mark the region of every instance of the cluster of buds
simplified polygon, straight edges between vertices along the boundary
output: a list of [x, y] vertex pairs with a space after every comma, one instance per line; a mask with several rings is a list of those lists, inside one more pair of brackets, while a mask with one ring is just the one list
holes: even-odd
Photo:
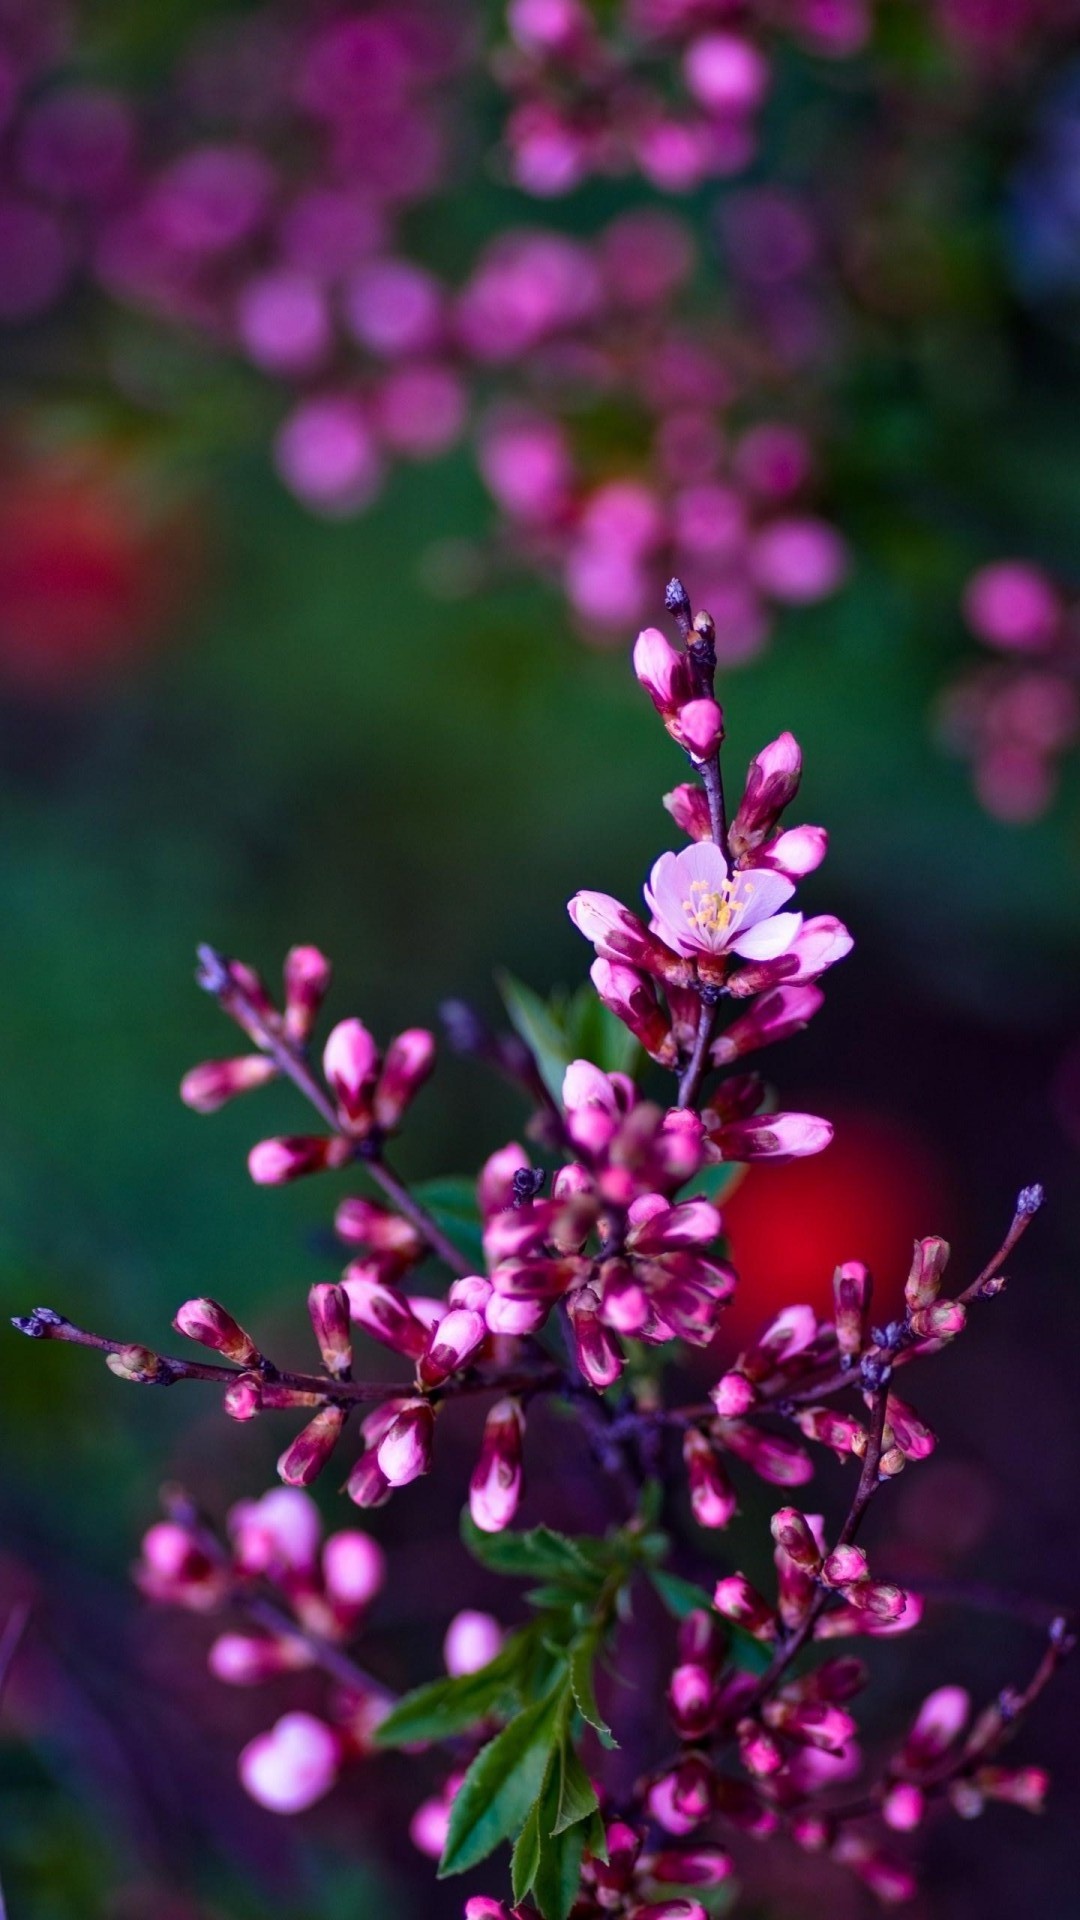
[[515, 100], [504, 135], [513, 177], [525, 191], [545, 199], [568, 193], [590, 176], [640, 175], [659, 191], [681, 194], [748, 168], [757, 151], [757, 120], [772, 85], [772, 46], [778, 28], [816, 55], [838, 60], [864, 47], [871, 31], [871, 0], [847, 0], [825, 7], [808, 0], [786, 0], [780, 7], [703, 5], [700, 0], [626, 0], [605, 11], [603, 25], [585, 0], [509, 0], [506, 10], [507, 43], [494, 55], [495, 74]]
[[987, 811], [999, 819], [1023, 825], [1045, 815], [1057, 793], [1061, 758], [1080, 740], [1080, 606], [1043, 570], [1027, 562], [1010, 560], [988, 564], [971, 577], [964, 592], [963, 611], [968, 630], [999, 657], [970, 671], [941, 697], [938, 726], [947, 746], [970, 764], [976, 794]]

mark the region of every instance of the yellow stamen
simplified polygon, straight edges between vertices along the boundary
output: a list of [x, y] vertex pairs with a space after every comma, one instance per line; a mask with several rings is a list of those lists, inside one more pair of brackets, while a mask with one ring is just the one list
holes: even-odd
[[683, 910], [691, 927], [706, 937], [722, 936], [728, 932], [737, 913], [745, 906], [753, 892], [753, 882], [745, 881], [742, 886], [740, 898], [736, 898], [736, 883], [729, 877], [717, 890], [701, 879], [690, 884], [690, 897], [682, 902]]

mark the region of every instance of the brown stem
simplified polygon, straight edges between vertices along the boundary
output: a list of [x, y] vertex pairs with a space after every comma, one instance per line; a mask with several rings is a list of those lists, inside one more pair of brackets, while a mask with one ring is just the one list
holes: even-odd
[[698, 1023], [693, 1050], [689, 1061], [679, 1080], [677, 1105], [681, 1110], [692, 1106], [695, 1102], [709, 1063], [709, 1050], [717, 1015], [716, 1005], [703, 998], [699, 1007]]

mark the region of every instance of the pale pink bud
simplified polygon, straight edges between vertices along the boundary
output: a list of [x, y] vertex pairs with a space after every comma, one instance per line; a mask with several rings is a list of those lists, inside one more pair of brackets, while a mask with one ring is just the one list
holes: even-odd
[[440, 1857], [445, 1847], [450, 1825], [451, 1807], [449, 1798], [445, 1793], [420, 1803], [409, 1824], [409, 1838], [418, 1852], [435, 1861]]
[[974, 1785], [981, 1794], [990, 1799], [1014, 1805], [1032, 1813], [1042, 1813], [1045, 1809], [1045, 1801], [1051, 1779], [1045, 1770], [1033, 1766], [1011, 1769], [994, 1766], [981, 1767], [974, 1776]]
[[886, 1824], [895, 1831], [908, 1832], [915, 1830], [921, 1823], [925, 1812], [925, 1797], [920, 1788], [911, 1783], [897, 1782], [888, 1789], [882, 1801], [882, 1817]]
[[801, 754], [797, 741], [786, 731], [759, 752], [751, 762], [742, 799], [731, 825], [729, 840], [732, 853], [739, 856], [757, 848], [773, 829], [781, 813], [797, 792], [801, 777]]
[[302, 1430], [280, 1456], [277, 1463], [278, 1474], [287, 1485], [301, 1487], [311, 1484], [319, 1475], [331, 1456], [345, 1424], [346, 1409], [335, 1406], [324, 1406]]
[[582, 1288], [571, 1294], [567, 1302], [567, 1312], [574, 1338], [576, 1358], [584, 1378], [598, 1391], [603, 1391], [619, 1378], [626, 1364], [626, 1358], [618, 1341], [601, 1322], [598, 1311], [599, 1300], [592, 1288]]
[[261, 1357], [259, 1350], [250, 1337], [224, 1308], [210, 1298], [199, 1298], [183, 1303], [173, 1320], [174, 1327], [188, 1338], [218, 1352], [241, 1367], [250, 1368], [257, 1365]]
[[351, 1611], [366, 1608], [384, 1586], [386, 1569], [385, 1556], [381, 1547], [370, 1535], [355, 1529], [344, 1529], [328, 1537], [323, 1549], [322, 1558], [323, 1577], [328, 1597], [339, 1606]]
[[795, 1413], [796, 1422], [806, 1438], [814, 1440], [831, 1448], [841, 1460], [851, 1454], [864, 1455], [867, 1442], [866, 1428], [853, 1416], [823, 1406], [802, 1408]]
[[418, 1383], [429, 1389], [441, 1385], [450, 1375], [464, 1367], [487, 1337], [488, 1329], [481, 1313], [465, 1307], [454, 1307], [442, 1317], [430, 1335], [426, 1352], [420, 1358], [417, 1370]]
[[912, 1770], [921, 1770], [937, 1763], [960, 1738], [967, 1724], [971, 1709], [970, 1696], [963, 1687], [946, 1685], [933, 1691], [923, 1702], [905, 1742], [902, 1752], [903, 1767]]
[[692, 1427], [685, 1433], [683, 1444], [683, 1456], [688, 1475], [691, 1507], [698, 1524], [711, 1529], [723, 1529], [729, 1524], [737, 1508], [736, 1494], [716, 1450], [699, 1429]]
[[384, 1130], [391, 1131], [397, 1127], [405, 1111], [433, 1070], [436, 1050], [434, 1036], [426, 1029], [417, 1028], [403, 1031], [391, 1041], [375, 1093], [374, 1112], [376, 1123]]
[[689, 93], [709, 112], [724, 117], [740, 117], [754, 113], [763, 101], [769, 85], [769, 67], [764, 57], [752, 43], [732, 33], [713, 31], [690, 43], [684, 59], [684, 76]]
[[210, 1611], [220, 1604], [225, 1580], [187, 1529], [176, 1522], [162, 1521], [151, 1527], [143, 1537], [140, 1560], [133, 1573], [141, 1591], [153, 1600], [183, 1606], [195, 1611]]
[[482, 1217], [486, 1220], [493, 1215], [510, 1207], [514, 1197], [514, 1174], [530, 1167], [530, 1161], [523, 1148], [517, 1143], [510, 1143], [490, 1156], [481, 1169], [478, 1184], [478, 1200]]
[[467, 1609], [456, 1614], [450, 1623], [443, 1644], [443, 1658], [448, 1674], [455, 1677], [473, 1673], [488, 1665], [500, 1651], [504, 1636], [500, 1623], [489, 1613]]
[[668, 1690], [668, 1706], [674, 1728], [680, 1739], [699, 1741], [715, 1721], [716, 1699], [713, 1678], [710, 1670], [697, 1662], [686, 1662], [673, 1669]]
[[695, 784], [683, 783], [663, 796], [663, 804], [682, 831], [695, 841], [709, 840], [713, 837], [707, 798], [702, 788]]
[[770, 1523], [773, 1539], [797, 1569], [815, 1576], [821, 1567], [822, 1558], [816, 1539], [805, 1516], [792, 1506], [779, 1509], [773, 1516]]
[[866, 1333], [866, 1323], [872, 1291], [870, 1270], [861, 1262], [849, 1260], [836, 1268], [833, 1281], [835, 1322], [837, 1343], [841, 1353], [855, 1355], [862, 1350]]
[[944, 1300], [920, 1309], [910, 1315], [910, 1328], [920, 1339], [947, 1340], [955, 1337], [966, 1325], [966, 1309], [959, 1300]]
[[937, 1300], [944, 1271], [949, 1258], [950, 1248], [947, 1242], [937, 1236], [915, 1241], [913, 1260], [905, 1287], [905, 1297], [908, 1308], [915, 1312], [930, 1307]]
[[776, 1617], [774, 1611], [743, 1574], [736, 1573], [719, 1580], [714, 1591], [714, 1605], [723, 1617], [744, 1628], [758, 1639], [773, 1639], [776, 1635]]
[[849, 1605], [879, 1621], [889, 1623], [899, 1620], [906, 1610], [907, 1596], [903, 1590], [891, 1584], [876, 1582], [868, 1579], [844, 1586], [844, 1596]]
[[377, 1448], [378, 1465], [392, 1487], [405, 1486], [430, 1471], [434, 1428], [434, 1411], [426, 1400], [417, 1399], [405, 1402], [393, 1423]]
[[669, 728], [673, 736], [698, 760], [706, 760], [716, 752], [724, 737], [724, 719], [722, 709], [714, 699], [704, 698], [690, 701], [683, 706]]
[[351, 1471], [346, 1484], [346, 1490], [350, 1499], [363, 1510], [372, 1509], [382, 1505], [389, 1499], [391, 1491], [390, 1484], [378, 1463], [376, 1451], [368, 1450], [359, 1457]]
[[237, 1564], [244, 1572], [277, 1574], [282, 1571], [309, 1571], [316, 1563], [321, 1527], [318, 1511], [311, 1497], [298, 1490], [274, 1488], [256, 1501], [241, 1501], [228, 1514], [228, 1525]]
[[650, 1863], [650, 1873], [659, 1884], [717, 1886], [727, 1880], [735, 1870], [730, 1856], [718, 1847], [699, 1846], [683, 1850], [665, 1850], [654, 1856]]
[[284, 1029], [286, 1037], [294, 1044], [303, 1044], [309, 1039], [331, 983], [332, 970], [330, 961], [316, 947], [300, 945], [289, 950], [284, 963], [284, 984], [285, 996]]
[[294, 1637], [267, 1638], [235, 1633], [224, 1633], [213, 1642], [208, 1653], [208, 1667], [215, 1678], [227, 1684], [243, 1686], [261, 1684], [286, 1672], [313, 1665], [313, 1656], [300, 1640]]
[[470, 1482], [469, 1497], [470, 1513], [476, 1526], [486, 1532], [498, 1532], [510, 1525], [520, 1501], [523, 1481], [522, 1450], [525, 1422], [520, 1402], [512, 1398], [505, 1398], [492, 1407], [486, 1419], [480, 1454]]
[[268, 1732], [258, 1735], [243, 1748], [237, 1763], [241, 1782], [252, 1800], [276, 1813], [295, 1813], [305, 1810], [329, 1792], [337, 1778], [340, 1762], [340, 1742], [331, 1728], [310, 1713], [298, 1711], [286, 1714]]
[[737, 1728], [740, 1759], [747, 1772], [758, 1778], [766, 1778], [779, 1771], [783, 1764], [783, 1753], [776, 1739], [754, 1719], [746, 1718]]
[[834, 1131], [831, 1123], [818, 1116], [802, 1113], [776, 1113], [756, 1116], [722, 1125], [713, 1137], [722, 1159], [731, 1161], [768, 1159], [781, 1162], [818, 1153], [830, 1144]]
[[196, 1112], [206, 1114], [217, 1110], [239, 1094], [263, 1086], [277, 1076], [278, 1069], [272, 1060], [260, 1053], [232, 1059], [204, 1062], [188, 1071], [181, 1082], [180, 1097], [185, 1104]]
[[568, 902], [568, 913], [578, 929], [594, 946], [599, 956], [614, 962], [621, 962], [678, 985], [687, 985], [691, 976], [690, 964], [649, 933], [638, 918], [613, 897], [594, 891], [581, 891]]
[[346, 1378], [350, 1372], [352, 1361], [349, 1296], [343, 1286], [327, 1283], [318, 1283], [309, 1290], [308, 1309], [316, 1339], [327, 1371], [336, 1378]]
[[288, 1136], [263, 1140], [252, 1148], [248, 1157], [248, 1166], [251, 1177], [258, 1184], [284, 1184], [302, 1176], [344, 1164], [349, 1155], [349, 1142], [319, 1136]]
[[799, 985], [810, 982], [850, 953], [854, 943], [847, 929], [834, 915], [819, 915], [805, 920], [801, 929], [785, 952], [785, 961], [794, 956], [798, 963], [797, 969], [786, 976], [788, 985]]
[[551, 1309], [551, 1300], [547, 1298], [518, 1298], [494, 1292], [484, 1308], [485, 1323], [492, 1334], [514, 1337], [523, 1337], [536, 1332], [543, 1326]]
[[814, 825], [805, 825], [784, 831], [757, 849], [753, 864], [762, 865], [784, 874], [792, 880], [801, 879], [818, 868], [825, 859], [828, 849], [828, 836], [825, 829]]
[[590, 971], [590, 977], [600, 999], [629, 1029], [653, 1058], [666, 1058], [672, 1046], [669, 1018], [661, 1007], [651, 980], [637, 969], [602, 958], [595, 959]]
[[678, 1835], [688, 1833], [701, 1824], [711, 1810], [715, 1791], [715, 1777], [709, 1764], [701, 1755], [691, 1754], [676, 1769], [659, 1777], [650, 1788], [647, 1805], [653, 1817], [665, 1831]]
[[348, 1122], [356, 1124], [369, 1118], [370, 1095], [379, 1069], [379, 1054], [374, 1039], [360, 1020], [353, 1018], [340, 1022], [330, 1033], [323, 1054], [323, 1071], [333, 1092], [340, 1111]]
[[687, 658], [674, 649], [664, 635], [656, 628], [646, 628], [639, 634], [633, 650], [633, 667], [636, 676], [660, 714], [668, 715], [686, 701], [690, 691], [690, 678]]
[[744, 1414], [754, 1406], [758, 1397], [757, 1388], [743, 1373], [733, 1370], [725, 1374], [710, 1390], [710, 1397], [718, 1415], [724, 1418], [736, 1418]]
[[514, 1920], [510, 1910], [504, 1903], [492, 1897], [485, 1896], [474, 1896], [465, 1901], [464, 1920]]
[[771, 1485], [795, 1486], [804, 1484], [813, 1477], [813, 1464], [806, 1452], [797, 1442], [747, 1426], [734, 1425], [724, 1430], [725, 1445]]
[[370, 1276], [369, 1270], [355, 1264], [346, 1269], [343, 1285], [353, 1319], [381, 1343], [415, 1361], [419, 1361], [429, 1345], [429, 1332], [407, 1299]]
[[406, 1266], [417, 1260], [423, 1252], [424, 1243], [416, 1228], [401, 1216], [368, 1199], [354, 1196], [347, 1198], [340, 1203], [335, 1214], [335, 1230], [344, 1243], [365, 1249], [381, 1257], [392, 1257], [397, 1265]]
[[868, 1579], [868, 1565], [866, 1553], [856, 1546], [846, 1545], [838, 1547], [826, 1556], [823, 1571], [823, 1577], [827, 1584], [839, 1588], [848, 1587], [856, 1583], [865, 1583]]
[[262, 1400], [262, 1381], [258, 1375], [248, 1374], [234, 1380], [225, 1391], [223, 1398], [223, 1409], [230, 1418], [242, 1423], [254, 1418], [261, 1410]]
[[813, 985], [795, 987], [783, 985], [764, 994], [751, 1005], [747, 1011], [729, 1025], [712, 1047], [712, 1057], [715, 1065], [725, 1065], [759, 1048], [785, 1040], [803, 1029], [823, 1004], [824, 995]]
[[936, 1436], [915, 1411], [891, 1392], [888, 1398], [886, 1430], [891, 1446], [898, 1449], [906, 1458], [918, 1460], [929, 1457], [936, 1448]]

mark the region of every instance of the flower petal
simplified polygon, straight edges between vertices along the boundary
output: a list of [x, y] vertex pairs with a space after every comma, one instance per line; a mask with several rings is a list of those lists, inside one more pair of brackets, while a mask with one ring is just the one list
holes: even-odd
[[775, 914], [748, 927], [731, 944], [731, 950], [742, 957], [759, 961], [775, 958], [787, 951], [801, 930], [803, 923], [802, 913], [792, 912]]

